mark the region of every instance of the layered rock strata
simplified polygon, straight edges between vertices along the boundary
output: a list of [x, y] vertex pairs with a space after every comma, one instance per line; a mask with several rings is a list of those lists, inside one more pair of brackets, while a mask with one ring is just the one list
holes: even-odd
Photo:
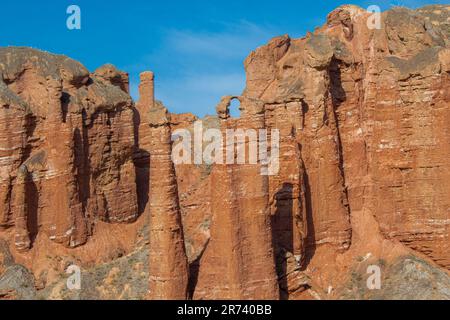
[[[229, 111], [230, 102], [233, 97], [225, 97], [217, 108], [220, 120], [220, 137], [225, 140], [222, 143], [222, 155], [218, 157], [211, 174], [211, 208], [212, 212], [211, 231], [211, 238], [200, 262], [199, 277], [194, 297], [210, 299], [279, 299], [278, 283], [275, 269], [272, 242], [272, 233], [268, 203], [269, 189], [268, 176], [261, 173], [264, 164], [257, 160], [256, 149], [252, 149], [251, 145], [259, 142], [258, 130], [265, 128], [265, 121], [262, 104], [257, 101], [240, 98], [242, 115], [239, 119], [230, 118]], [[244, 130], [252, 129], [254, 134], [248, 134], [240, 141], [238, 137], [230, 136], [229, 129], [234, 131], [239, 129]], [[239, 148], [244, 151], [244, 158], [239, 160]]]
[[[148, 237], [150, 298], [245, 299], [360, 297], [357, 292], [365, 282], [360, 273], [369, 264], [377, 264], [387, 273], [397, 274], [400, 264], [416, 275], [426, 268], [427, 284], [444, 277], [450, 269], [449, 176], [449, 133], [446, 127], [450, 103], [449, 6], [429, 6], [415, 10], [394, 8], [377, 16], [357, 6], [341, 6], [329, 14], [325, 25], [299, 39], [280, 36], [252, 52], [245, 61], [247, 80], [245, 91], [239, 97], [224, 97], [217, 107], [218, 115], [201, 119], [189, 114], [171, 115], [154, 97], [154, 75], [149, 72], [141, 74], [140, 100], [134, 105], [129, 95], [129, 76], [108, 64], [91, 73], [72, 59], [25, 48], [0, 48], [0, 237], [8, 241], [13, 257], [34, 272], [40, 286], [45, 286], [45, 255], [92, 264], [101, 263], [93, 257], [100, 253], [108, 261], [131, 253], [143, 225]], [[226, 163], [174, 164], [170, 156], [172, 148], [171, 136], [177, 128], [192, 131], [197, 120], [202, 120], [204, 128], [217, 128], [223, 138], [229, 129], [267, 129], [269, 146], [273, 129], [279, 133], [279, 171], [271, 176], [261, 175], [265, 165], [246, 156], [244, 164]], [[229, 109], [232, 99], [240, 100], [241, 117], [231, 119]], [[102, 233], [115, 232], [117, 239], [122, 231], [130, 238], [114, 242]], [[251, 137], [240, 145], [246, 150], [261, 137]], [[400, 262], [412, 255], [424, 260], [405, 263]], [[64, 272], [64, 265], [56, 263], [56, 274]], [[223, 154], [231, 143], [226, 141], [222, 146]], [[399, 296], [407, 296], [403, 287]]]
[[[149, 240], [150, 244], [149, 263], [149, 290], [151, 299], [188, 299], [188, 263], [185, 250], [184, 236], [179, 203], [177, 183], [174, 165], [172, 161], [172, 142], [169, 113], [166, 108], [159, 104], [151, 103], [145, 116], [148, 120], [149, 132], [150, 174], [149, 197], [150, 201], [149, 210], [150, 214], [149, 225]], [[145, 98], [151, 95], [146, 92], [144, 83], [141, 87]]]
[[125, 91], [127, 79], [122, 86], [116, 86], [119, 78], [92, 75], [80, 64], [63, 56], [58, 56], [26, 48], [1, 48], [0, 53], [2, 120], [2, 181], [1, 228], [15, 228], [17, 248], [22, 251], [29, 250], [38, 234], [43, 233], [50, 239], [71, 248], [84, 244], [92, 233], [96, 219], [111, 223], [131, 222], [137, 218], [137, 202], [134, 167], [132, 159], [134, 141], [132, 101]]

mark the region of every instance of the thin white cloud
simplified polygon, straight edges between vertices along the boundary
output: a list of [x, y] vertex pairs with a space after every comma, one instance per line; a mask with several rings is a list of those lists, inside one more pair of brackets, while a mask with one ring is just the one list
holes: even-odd
[[177, 89], [186, 90], [184, 91], [203, 92], [207, 88], [212, 93], [222, 93], [227, 94], [227, 92], [234, 91], [241, 89], [245, 81], [245, 76], [241, 73], [227, 73], [223, 74], [203, 74], [187, 76], [174, 84]]
[[265, 28], [246, 21], [242, 21], [234, 25], [227, 25], [225, 30], [220, 32], [194, 32], [187, 30], [168, 30], [167, 35], [167, 46], [183, 54], [206, 56], [213, 57], [217, 59], [231, 59], [242, 58], [242, 54], [247, 54], [256, 47], [262, 44], [273, 36], [274, 32], [268, 28]]
[[[154, 52], [148, 55], [139, 63], [125, 69], [131, 72], [139, 72], [148, 69], [156, 72], [156, 97], [161, 100], [174, 112], [192, 112], [200, 116], [214, 113], [215, 106], [223, 95], [239, 95], [245, 87], [245, 74], [243, 62], [247, 55], [253, 50], [266, 43], [273, 37], [279, 34], [274, 28], [261, 26], [245, 21], [241, 21], [235, 24], [222, 25], [222, 30], [214, 32], [171, 29], [164, 32], [164, 40], [159, 48], [155, 48]], [[132, 78], [132, 96], [137, 99], [137, 77]]]

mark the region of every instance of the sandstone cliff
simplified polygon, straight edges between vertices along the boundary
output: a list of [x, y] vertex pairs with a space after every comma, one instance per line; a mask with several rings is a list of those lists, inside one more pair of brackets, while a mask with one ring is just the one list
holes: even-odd
[[[1, 228], [14, 226], [16, 236], [15, 245], [22, 250], [28, 250], [39, 232], [43, 232], [53, 241], [72, 247], [82, 245], [93, 231], [93, 222], [97, 219], [112, 223], [130, 222], [137, 218], [137, 201], [133, 160], [133, 103], [126, 91], [127, 80], [119, 76], [108, 78], [100, 70], [100, 75], [91, 74], [80, 64], [67, 58], [25, 48], [0, 48], [2, 98], [2, 181]], [[122, 80], [123, 89], [116, 87], [111, 79]]]
[[[135, 105], [129, 95], [128, 75], [107, 64], [91, 73], [77, 62], [65, 57], [26, 48], [0, 48], [0, 241], [0, 276], [0, 298], [182, 298], [206, 299], [449, 298], [450, 279], [449, 146], [450, 135], [445, 124], [450, 115], [450, 6], [429, 6], [415, 10], [394, 8], [381, 14], [380, 28], [369, 28], [370, 12], [355, 6], [341, 6], [329, 14], [325, 25], [297, 40], [283, 35], [252, 52], [244, 62], [248, 84], [240, 97], [225, 96], [217, 107], [217, 116], [201, 119], [204, 126], [225, 131], [232, 128], [280, 130], [279, 173], [268, 176], [259, 174], [265, 164], [173, 164], [169, 156], [174, 145], [169, 137], [177, 129], [193, 130], [197, 116], [170, 114], [154, 97], [154, 73], [141, 74], [140, 99]], [[88, 283], [79, 293], [67, 292], [62, 274], [72, 262], [81, 266]], [[366, 291], [365, 281], [367, 265], [380, 266], [386, 286], [379, 292]], [[228, 111], [232, 99], [240, 100], [241, 117], [233, 119]], [[32, 290], [20, 288], [22, 281], [32, 285]], [[255, 141], [247, 140], [244, 149]], [[439, 288], [429, 289], [438, 281]]]

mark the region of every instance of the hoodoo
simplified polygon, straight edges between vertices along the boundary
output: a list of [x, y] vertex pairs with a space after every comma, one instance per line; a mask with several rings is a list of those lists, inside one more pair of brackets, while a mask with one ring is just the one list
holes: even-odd
[[[211, 240], [200, 262], [199, 278], [194, 297], [203, 297], [211, 299], [279, 299], [279, 292], [277, 277], [275, 268], [268, 200], [268, 176], [261, 174], [262, 163], [252, 164], [247, 161], [243, 164], [237, 164], [234, 160], [231, 164], [216, 164], [211, 174], [212, 219], [211, 226]], [[230, 117], [229, 108], [232, 97], [225, 97], [217, 107], [221, 130], [225, 136], [227, 129], [235, 129], [239, 128], [259, 130], [265, 128], [265, 121], [261, 103], [250, 99], [240, 98], [242, 115], [238, 120]], [[241, 145], [235, 145], [235, 141], [228, 141], [224, 146], [223, 155], [229, 147], [246, 149], [245, 156], [249, 157], [249, 146], [257, 136], [247, 137]]]
[[149, 130], [149, 140], [148, 151], [150, 155], [150, 183], [149, 198], [150, 204], [149, 208], [150, 215], [149, 224], [150, 228], [149, 239], [150, 243], [149, 264], [149, 290], [151, 299], [186, 299], [188, 287], [188, 263], [185, 250], [184, 236], [181, 218], [177, 183], [174, 165], [171, 158], [172, 148], [170, 121], [170, 116], [166, 108], [160, 104], [156, 104], [152, 99], [153, 78], [147, 79], [144, 74], [142, 78], [147, 81], [141, 85], [141, 92], [144, 96], [143, 103], [150, 103], [147, 115]]
[[[351, 5], [344, 5], [330, 13], [324, 25], [298, 39], [283, 35], [254, 50], [245, 60], [246, 86], [242, 93], [226, 92], [212, 117], [170, 113], [155, 97], [154, 74], [146, 71], [140, 75], [139, 101], [132, 101], [133, 78], [108, 63], [92, 72], [68, 57], [22, 47], [0, 48], [0, 299], [279, 299], [450, 299], [450, 131], [447, 124], [450, 117], [450, 5], [433, 5], [413, 10], [396, 7], [380, 13]], [[66, 269], [73, 264], [79, 268], [82, 279], [81, 290], [67, 290]], [[240, 117], [230, 117], [230, 104], [240, 101]], [[218, 150], [222, 150], [223, 161], [206, 161]], [[381, 285], [374, 290], [366, 285], [369, 276]], [[265, 149], [274, 167], [263, 161]], [[193, 138], [180, 146], [182, 134]], [[245, 139], [227, 133], [244, 133]], [[182, 313], [197, 312], [183, 307]], [[190, 81], [205, 81], [201, 76]]]

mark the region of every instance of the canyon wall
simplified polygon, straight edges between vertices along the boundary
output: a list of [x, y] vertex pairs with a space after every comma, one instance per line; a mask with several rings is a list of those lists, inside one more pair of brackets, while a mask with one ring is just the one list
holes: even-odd
[[108, 71], [117, 74], [109, 75], [99, 68], [99, 78], [95, 73], [91, 74], [80, 64], [67, 58], [25, 48], [0, 48], [2, 100], [2, 176], [1, 228], [15, 227], [15, 244], [21, 251], [29, 249], [38, 233], [43, 232], [52, 240], [65, 246], [74, 247], [82, 245], [94, 231], [93, 222], [97, 219], [111, 223], [126, 223], [137, 219], [137, 199], [135, 181], [135, 172], [132, 157], [134, 151], [133, 142], [133, 103], [127, 92], [128, 77], [113, 70]]
[[[120, 258], [133, 264], [132, 271], [147, 279], [148, 290], [120, 287], [151, 299], [277, 299], [368, 298], [353, 276], [369, 263], [380, 265], [391, 274], [389, 285], [394, 286], [398, 274], [407, 264], [426, 271], [427, 281], [445, 283], [450, 271], [450, 204], [447, 195], [450, 191], [450, 134], [445, 124], [450, 115], [450, 6], [430, 6], [414, 10], [396, 7], [381, 14], [378, 27], [373, 14], [355, 6], [341, 6], [329, 14], [325, 25], [297, 40], [281, 35], [251, 53], [244, 62], [247, 78], [246, 88], [240, 96], [224, 96], [217, 106], [217, 115], [199, 119], [191, 114], [171, 114], [154, 96], [154, 75], [150, 72], [141, 73], [140, 98], [135, 105], [129, 95], [129, 76], [108, 64], [91, 73], [73, 59], [26, 48], [0, 48], [0, 235], [3, 255], [29, 268], [37, 292], [47, 297], [60, 297], [58, 276], [71, 260], [90, 270], [87, 277], [101, 266], [111, 268], [103, 283], [92, 290], [102, 297], [124, 298], [107, 280], [124, 272]], [[252, 163], [248, 153], [245, 164], [173, 163], [170, 155], [180, 142], [170, 136], [180, 128], [192, 132], [200, 119], [204, 129], [212, 128], [225, 137], [228, 129], [267, 130], [269, 142], [275, 129], [279, 134], [279, 170], [273, 175], [260, 174], [266, 165], [259, 159]], [[20, 297], [20, 291], [2, 293], [2, 262], [0, 258], [0, 297]], [[240, 118], [230, 117], [231, 100], [240, 101]], [[246, 151], [262, 138], [249, 136], [242, 146]], [[55, 273], [41, 273], [50, 263], [55, 269]], [[422, 293], [441, 298], [444, 293]], [[229, 141], [222, 145], [224, 155]]]

